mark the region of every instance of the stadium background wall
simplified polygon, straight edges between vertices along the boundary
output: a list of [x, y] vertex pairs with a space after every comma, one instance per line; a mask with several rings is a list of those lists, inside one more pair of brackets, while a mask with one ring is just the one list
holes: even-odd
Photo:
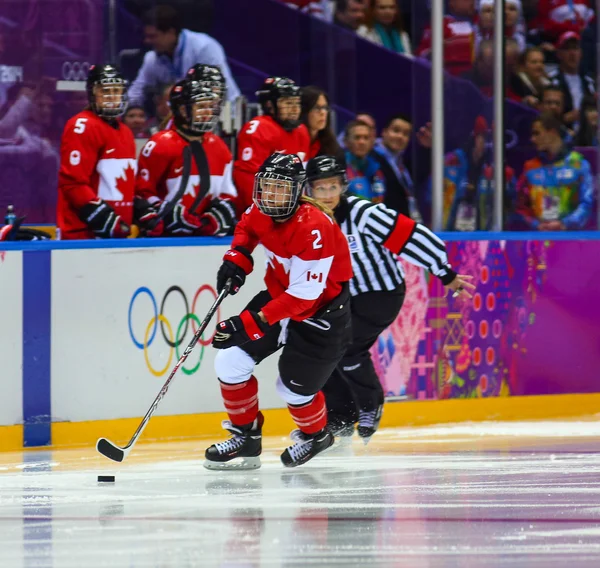
[[[151, 241], [2, 243], [0, 254], [0, 354], [3, 395], [0, 399], [0, 449], [9, 450], [48, 445], [57, 447], [93, 444], [101, 434], [118, 442], [127, 440], [144, 414], [214, 298], [215, 272], [229, 242], [215, 239], [160, 239]], [[597, 284], [600, 279], [600, 236], [594, 233], [573, 235], [486, 234], [486, 241], [475, 235], [445, 235], [452, 264], [462, 272], [474, 275], [478, 294], [471, 304], [462, 306], [445, 297], [437, 280], [407, 266], [408, 297], [401, 316], [382, 336], [373, 350], [376, 366], [388, 396], [383, 425], [394, 426], [462, 421], [592, 416], [600, 406], [600, 304], [597, 300]], [[197, 346], [143, 435], [144, 440], [218, 435], [224, 414], [213, 367], [214, 354], [205, 335], [206, 347]], [[278, 359], [273, 358], [258, 366], [261, 406], [267, 410], [266, 434], [286, 435], [293, 426], [274, 389]], [[221, 318], [237, 313], [262, 286], [263, 253], [256, 251], [256, 269], [240, 293], [222, 303]]]

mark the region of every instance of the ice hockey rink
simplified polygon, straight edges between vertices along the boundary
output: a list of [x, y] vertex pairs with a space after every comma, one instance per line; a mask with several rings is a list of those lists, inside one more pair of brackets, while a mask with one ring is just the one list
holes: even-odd
[[[351, 448], [338, 448], [297, 469], [283, 469], [278, 456], [289, 440], [280, 437], [265, 439], [262, 469], [253, 471], [213, 472], [201, 467], [205, 440], [139, 444], [124, 464], [113, 464], [90, 448], [0, 453], [0, 566], [48, 568], [110, 567], [114, 568], [310, 566], [427, 567], [557, 567], [600, 566], [600, 424], [593, 422], [519, 422], [467, 424], [381, 430], [366, 448], [358, 438]], [[116, 475], [115, 484], [97, 484], [97, 475]]]

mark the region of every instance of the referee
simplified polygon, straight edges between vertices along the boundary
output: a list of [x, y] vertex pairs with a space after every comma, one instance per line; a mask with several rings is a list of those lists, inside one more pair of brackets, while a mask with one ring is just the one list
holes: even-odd
[[427, 269], [458, 297], [472, 297], [467, 289], [474, 289], [470, 276], [456, 274], [449, 264], [444, 243], [426, 227], [395, 211], [355, 196], [346, 196], [347, 183], [344, 165], [334, 156], [318, 156], [307, 163], [307, 195], [333, 210], [336, 220], [347, 238], [351, 254], [354, 275], [350, 283], [353, 338], [345, 355], [323, 389], [326, 399], [329, 416], [328, 423], [333, 433], [340, 436], [352, 436], [356, 422], [359, 436], [367, 443], [378, 427], [382, 414], [384, 399], [383, 389], [374, 368], [369, 350], [380, 334], [396, 319], [403, 303], [406, 289], [402, 267], [397, 260], [398, 256], [416, 265]]

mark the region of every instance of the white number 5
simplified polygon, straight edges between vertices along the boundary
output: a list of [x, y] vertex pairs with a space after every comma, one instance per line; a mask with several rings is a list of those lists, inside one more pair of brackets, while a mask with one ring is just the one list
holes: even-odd
[[75, 123], [74, 133], [80, 134], [84, 132], [86, 127], [86, 123], [88, 119], [89, 118], [78, 118]]
[[312, 235], [315, 235], [315, 239], [313, 242], [313, 249], [318, 249], [324, 247], [321, 243], [322, 238], [321, 234], [319, 230], [316, 229], [312, 231], [311, 232]]

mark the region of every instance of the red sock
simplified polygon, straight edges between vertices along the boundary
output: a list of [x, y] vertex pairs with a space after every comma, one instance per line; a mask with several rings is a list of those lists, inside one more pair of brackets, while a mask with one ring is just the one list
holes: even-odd
[[256, 377], [252, 376], [249, 380], [245, 382], [236, 384], [227, 384], [220, 381], [220, 386], [225, 408], [232, 423], [237, 426], [242, 426], [250, 424], [256, 419], [259, 410], [258, 401], [258, 385]]
[[325, 428], [327, 424], [327, 411], [325, 403], [325, 397], [320, 390], [315, 396], [312, 401], [307, 404], [300, 406], [287, 405], [294, 421], [301, 431], [307, 434], [313, 434], [318, 432]]

